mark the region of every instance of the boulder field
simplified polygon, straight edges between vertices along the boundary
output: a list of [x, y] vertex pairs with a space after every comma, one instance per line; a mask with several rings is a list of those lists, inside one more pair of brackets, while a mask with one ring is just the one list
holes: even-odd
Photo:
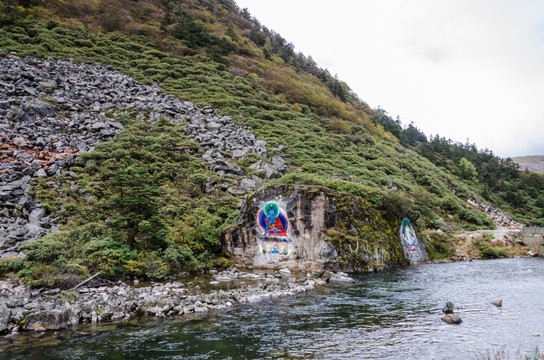
[[[158, 85], [144, 85], [110, 66], [94, 65], [65, 60], [26, 58], [22, 59], [0, 51], [0, 256], [20, 256], [16, 249], [25, 241], [36, 239], [51, 231], [56, 231], [55, 220], [47, 217], [39, 202], [29, 194], [29, 190], [39, 177], [54, 182], [59, 175], [76, 176], [70, 169], [79, 153], [91, 151], [97, 143], [112, 140], [117, 132], [123, 129], [123, 125], [114, 119], [114, 114], [126, 113], [155, 124], [161, 117], [175, 124], [183, 124], [187, 138], [197, 142], [204, 151], [202, 158], [220, 177], [233, 179], [237, 185], [223, 189], [235, 195], [242, 195], [258, 187], [263, 179], [279, 177], [288, 170], [282, 157], [267, 158], [268, 153], [265, 141], [256, 139], [250, 128], [238, 125], [234, 119], [228, 116], [219, 116], [213, 107], [199, 107], [188, 101], [181, 101], [163, 92]], [[262, 158], [251, 165], [254, 175], [246, 176], [236, 162], [251, 153], [257, 154]], [[212, 191], [214, 184], [207, 184], [207, 190]]]

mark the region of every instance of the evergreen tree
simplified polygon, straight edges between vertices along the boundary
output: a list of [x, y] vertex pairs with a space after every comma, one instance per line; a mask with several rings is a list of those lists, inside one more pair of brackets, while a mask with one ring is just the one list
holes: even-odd
[[476, 170], [476, 168], [466, 157], [462, 157], [459, 162], [459, 171], [462, 178], [469, 180], [474, 180], [476, 179], [478, 174]]
[[159, 209], [157, 199], [160, 195], [157, 185], [150, 179], [148, 169], [143, 166], [138, 167], [132, 166], [125, 168], [122, 167], [115, 172], [108, 183], [110, 186], [111, 197], [107, 203], [106, 207], [118, 213], [118, 216], [114, 218], [110, 225], [115, 229], [119, 230], [125, 235], [127, 244], [132, 248], [138, 247], [146, 249], [154, 249], [164, 247], [164, 237], [165, 227], [160, 218]]

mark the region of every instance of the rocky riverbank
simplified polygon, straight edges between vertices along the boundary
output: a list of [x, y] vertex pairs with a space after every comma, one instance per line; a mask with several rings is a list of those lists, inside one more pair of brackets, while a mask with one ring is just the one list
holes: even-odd
[[[304, 274], [298, 278], [286, 268], [272, 273], [244, 272], [233, 268], [213, 275], [214, 281], [209, 283], [209, 291], [202, 290], [200, 285], [189, 282], [172, 281], [165, 283], [155, 283], [148, 286], [133, 286], [121, 281], [112, 286], [84, 287], [68, 291], [58, 289], [36, 290], [20, 285], [15, 280], [0, 281], [0, 334], [10, 337], [23, 332], [70, 329], [81, 323], [93, 323], [126, 320], [138, 316], [164, 317], [179, 315], [204, 313], [230, 308], [239, 304], [255, 302], [270, 298], [300, 294], [313, 290], [316, 286], [331, 282], [349, 282], [353, 280], [345, 274], [323, 271]], [[238, 281], [233, 289], [220, 289], [217, 285], [234, 281]]]
[[[445, 263], [469, 261], [505, 257], [532, 257], [538, 255], [530, 250], [522, 241], [519, 230], [515, 230], [501, 228], [494, 230], [484, 230], [457, 232], [451, 235], [451, 240], [454, 247], [455, 255], [445, 259], [435, 260], [428, 261], [430, 263]], [[486, 248], [496, 250], [496, 257], [493, 252], [485, 251], [481, 252]]]

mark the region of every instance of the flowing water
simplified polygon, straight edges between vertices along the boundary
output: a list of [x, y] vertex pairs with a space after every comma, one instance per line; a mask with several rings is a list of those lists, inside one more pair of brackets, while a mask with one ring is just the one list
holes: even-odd
[[[475, 359], [489, 350], [492, 354], [501, 349], [510, 354], [510, 359], [516, 358], [514, 353], [533, 354], [538, 346], [544, 352], [544, 258], [530, 258], [467, 262], [447, 264], [428, 264], [376, 273], [355, 275], [355, 283], [324, 286], [309, 294], [272, 300], [238, 307], [230, 311], [189, 318], [183, 317], [160, 320], [137, 319], [128, 323], [81, 327], [74, 331], [16, 341], [0, 353], [0, 358], [13, 359]], [[456, 312], [464, 321], [459, 325], [449, 325], [441, 321], [442, 309], [448, 300], [454, 303]], [[499, 298], [503, 300], [503, 308], [496, 307], [490, 303]]]

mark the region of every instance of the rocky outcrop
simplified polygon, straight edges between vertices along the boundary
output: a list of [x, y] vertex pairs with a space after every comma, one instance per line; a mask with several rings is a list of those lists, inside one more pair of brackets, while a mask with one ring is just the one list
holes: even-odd
[[[135, 79], [114, 70], [112, 66], [81, 64], [63, 60], [26, 58], [22, 59], [3, 53], [0, 49], [0, 256], [17, 255], [17, 248], [23, 242], [41, 237], [48, 232], [56, 229], [54, 219], [49, 219], [40, 205], [28, 192], [39, 177], [54, 182], [59, 175], [76, 176], [69, 169], [78, 154], [92, 150], [98, 142], [112, 140], [123, 125], [112, 118], [113, 113], [129, 113], [138, 118], [154, 123], [163, 118], [176, 124], [184, 123], [187, 137], [197, 142], [205, 151], [202, 158], [220, 177], [231, 178], [237, 185], [218, 188], [236, 195], [242, 195], [258, 186], [262, 178], [280, 177], [287, 169], [282, 158], [277, 156], [272, 159], [270, 171], [256, 171], [257, 175], [246, 178], [243, 170], [236, 164], [237, 160], [245, 158], [247, 154], [254, 153], [266, 160], [267, 154], [266, 142], [256, 139], [250, 128], [239, 126], [230, 116], [216, 116], [216, 110], [210, 107], [201, 108], [187, 101], [181, 101], [163, 92], [158, 85], [140, 85]], [[207, 191], [213, 191], [217, 184], [207, 183]], [[265, 160], [258, 160], [255, 166], [261, 167]]]
[[[378, 212], [363, 199], [352, 195], [346, 195], [318, 186], [270, 186], [259, 190], [251, 194], [242, 205], [241, 212], [236, 225], [225, 231], [221, 239], [221, 245], [234, 263], [249, 266], [268, 268], [276, 268], [287, 267], [293, 269], [331, 269], [336, 271], [373, 270], [405, 262], [400, 242], [396, 235], [396, 226], [385, 221]], [[259, 237], [262, 233], [257, 223], [257, 213], [267, 201], [275, 201], [286, 211], [290, 224], [289, 236], [292, 240], [292, 253], [287, 256], [272, 254], [263, 254], [259, 247]]]
[[279, 178], [287, 172], [287, 167], [284, 160], [278, 156], [274, 156], [270, 162], [262, 161], [258, 161], [249, 167], [253, 170], [258, 174], [259, 174], [266, 179]]

